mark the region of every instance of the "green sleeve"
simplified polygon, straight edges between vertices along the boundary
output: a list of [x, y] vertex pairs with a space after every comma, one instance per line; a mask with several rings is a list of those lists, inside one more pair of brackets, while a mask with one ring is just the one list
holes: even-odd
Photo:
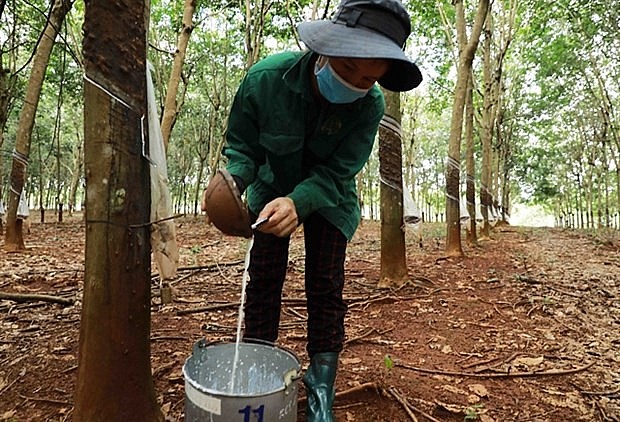
[[264, 161], [264, 152], [259, 143], [259, 125], [257, 112], [258, 108], [252, 94], [254, 85], [247, 75], [240, 85], [233, 101], [229, 115], [226, 136], [226, 145], [222, 153], [228, 158], [227, 169], [230, 173], [241, 178], [247, 186], [254, 181], [259, 167]]

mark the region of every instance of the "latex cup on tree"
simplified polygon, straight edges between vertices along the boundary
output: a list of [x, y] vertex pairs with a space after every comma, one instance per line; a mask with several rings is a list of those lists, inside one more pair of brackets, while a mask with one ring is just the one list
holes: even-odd
[[252, 237], [252, 232], [249, 215], [247, 207], [242, 200], [240, 192], [231, 174], [226, 169], [219, 169], [206, 188], [205, 195], [205, 207], [208, 217], [219, 230], [226, 235], [237, 236], [248, 238]]

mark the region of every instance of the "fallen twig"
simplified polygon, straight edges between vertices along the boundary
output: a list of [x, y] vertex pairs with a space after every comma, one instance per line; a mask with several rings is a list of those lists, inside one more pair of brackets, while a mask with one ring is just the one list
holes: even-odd
[[492, 368], [496, 368], [503, 364], [506, 364], [510, 362], [519, 356], [520, 352], [515, 352], [507, 358], [501, 361], [496, 363], [493, 365], [489, 365], [477, 368], [474, 370], [476, 373], [480, 373], [488, 370], [490, 371], [494, 369]]
[[535, 305], [527, 312], [527, 315], [528, 317], [536, 310], [543, 307], [543, 305], [539, 304]]
[[177, 315], [185, 315], [195, 313], [211, 311], [232, 308], [239, 307], [239, 302], [227, 302], [229, 303], [218, 304], [199, 307], [187, 309], [182, 309], [177, 311]]
[[580, 394], [581, 393], [585, 395], [597, 396], [601, 396], [616, 395], [614, 394], [620, 393], [620, 386], [618, 386], [618, 387], [612, 390], [604, 391], [594, 391], [580, 390]]
[[303, 321], [307, 321], [307, 316], [306, 316], [302, 314], [292, 307], [287, 307], [284, 311]]
[[43, 402], [61, 405], [70, 405], [71, 403], [67, 401], [53, 399], [49, 398], [37, 397], [31, 397], [21, 394], [18, 395], [25, 400], [39, 402]]
[[176, 284], [199, 273], [201, 270], [199, 269], [195, 269], [197, 270], [192, 270], [188, 273], [190, 274], [185, 274], [185, 275], [173, 280], [166, 280], [168, 281], [170, 285]]
[[582, 293], [574, 293], [549, 285], [546, 286], [546, 287], [554, 291], [562, 294], [580, 299], [582, 298]]
[[[205, 312], [209, 311], [225, 309], [235, 307], [239, 308], [239, 301], [221, 304], [209, 305], [187, 309], [178, 310], [176, 315], [185, 315], [193, 313]], [[361, 297], [357, 296], [353, 297], [345, 297], [344, 300], [351, 306], [363, 304], [368, 304], [375, 301], [388, 300], [396, 301], [400, 300], [404, 300], [407, 298], [397, 298], [390, 296], [383, 296], [379, 294], [369, 297]], [[283, 298], [281, 302], [290, 305], [306, 305], [306, 298]]]
[[553, 376], [568, 375], [584, 371], [593, 366], [596, 363], [593, 361], [584, 366], [568, 370], [553, 370], [536, 372], [536, 371], [523, 372], [493, 373], [473, 373], [454, 371], [436, 370], [421, 368], [397, 362], [396, 361], [395, 365], [403, 368], [419, 372], [431, 374], [462, 377], [485, 378], [499, 378], [522, 377], [547, 376]]
[[367, 390], [373, 390], [378, 391], [378, 385], [374, 382], [368, 382], [363, 384], [362, 384], [343, 391], [337, 392], [335, 396], [336, 398], [340, 398], [359, 392]]
[[347, 340], [346, 340], [344, 344], [347, 345], [354, 342], [362, 339], [371, 335], [376, 332], [376, 329], [372, 328], [370, 328], [370, 329], [358, 336], [350, 338]]
[[32, 294], [18, 293], [0, 292], [0, 299], [12, 300], [12, 301], [20, 303], [41, 301], [46, 302], [56, 303], [64, 305], [70, 305], [74, 304], [75, 300], [74, 298], [67, 298], [56, 296], [44, 294]]
[[414, 298], [418, 298], [421, 296], [397, 296], [381, 294], [377, 294], [367, 298], [344, 298], [345, 302], [348, 302], [349, 308], [356, 307], [366, 307], [373, 303], [386, 301], [395, 302], [410, 300]]
[[19, 379], [20, 381], [20, 379], [22, 375], [20, 374], [19, 376], [10, 383], [5, 386], [4, 388], [0, 389], [0, 395], [1, 395], [6, 391], [12, 387]]
[[154, 337], [151, 337], [150, 340], [151, 341], [173, 340], [187, 340], [187, 337], [179, 336], [158, 336]]
[[485, 365], [498, 360], [502, 358], [499, 357], [495, 357], [487, 359], [481, 361], [473, 362], [469, 364], [465, 365], [462, 366], [463, 369], [468, 369], [477, 366]]
[[[217, 263], [205, 265], [191, 266], [181, 267], [177, 268], [177, 272], [191, 271], [210, 270], [216, 270], [220, 267], [225, 266], [234, 266], [239, 265], [244, 263], [244, 259], [243, 259], [222, 263]], [[153, 279], [159, 276], [159, 274], [155, 273], [150, 275]]]
[[78, 367], [78, 365], [74, 365], [62, 371], [61, 373], [64, 374], [71, 372], [74, 370], [76, 370]]
[[400, 393], [393, 387], [391, 387], [386, 391], [390, 394], [401, 404], [410, 418], [413, 422], [418, 422], [418, 420], [411, 410], [410, 405], [406, 399], [400, 395]]
[[[232, 308], [238, 308], [240, 304], [239, 300], [234, 302], [223, 303], [212, 305], [208, 305], [187, 309], [182, 309], [177, 311], [177, 315], [185, 315], [195, 313]], [[283, 298], [281, 303], [285, 303], [289, 305], [305, 305], [307, 300], [300, 298]]]
[[[412, 405], [410, 402], [403, 398], [406, 405], [412, 410], [420, 414], [430, 421], [433, 422], [441, 422], [426, 412]], [[390, 390], [395, 389], [392, 387], [390, 387]]]

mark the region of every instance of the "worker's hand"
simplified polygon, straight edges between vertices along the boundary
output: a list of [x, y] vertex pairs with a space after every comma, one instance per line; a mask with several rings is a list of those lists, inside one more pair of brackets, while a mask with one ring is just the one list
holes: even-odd
[[287, 197], [279, 197], [265, 205], [263, 209], [260, 213], [257, 221], [268, 217], [268, 221], [259, 226], [256, 230], [266, 233], [270, 233], [280, 237], [285, 237], [294, 232], [298, 225], [298, 217], [293, 200]]

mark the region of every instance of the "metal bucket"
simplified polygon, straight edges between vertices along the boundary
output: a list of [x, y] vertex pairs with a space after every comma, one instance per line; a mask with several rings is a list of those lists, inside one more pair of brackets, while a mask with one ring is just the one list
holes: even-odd
[[299, 359], [292, 353], [269, 344], [253, 343], [239, 343], [238, 356], [234, 380], [232, 375], [233, 371], [236, 343], [221, 343], [209, 344], [203, 339], [194, 344], [192, 356], [187, 359], [183, 367], [183, 373], [185, 381], [185, 421], [232, 422], [295, 422], [297, 418], [297, 403], [298, 381], [301, 368]]

